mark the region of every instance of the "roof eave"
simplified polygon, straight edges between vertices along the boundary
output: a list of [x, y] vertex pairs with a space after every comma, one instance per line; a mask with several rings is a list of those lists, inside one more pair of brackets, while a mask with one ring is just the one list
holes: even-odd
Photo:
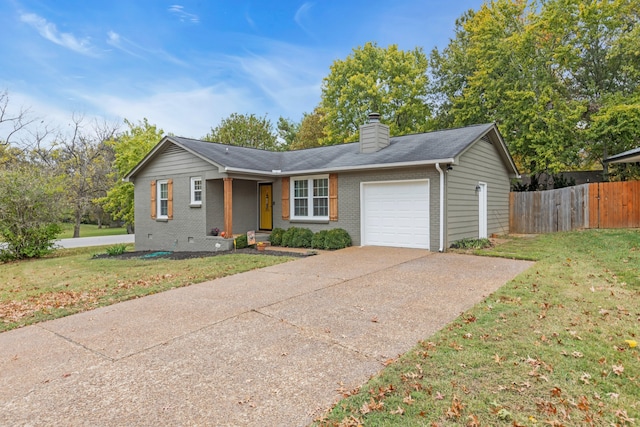
[[338, 167], [300, 170], [288, 170], [282, 171], [278, 170], [268, 171], [260, 171], [238, 168], [228, 167], [224, 168], [225, 172], [232, 173], [242, 173], [267, 176], [282, 176], [305, 175], [334, 172], [354, 171], [363, 170], [383, 169], [388, 168], [397, 168], [434, 165], [438, 163], [443, 164], [454, 164], [455, 158], [442, 158], [444, 159], [425, 160], [419, 161], [405, 162], [385, 163]]
[[622, 156], [614, 156], [604, 160], [605, 163], [611, 163], [615, 164], [620, 163], [631, 163], [640, 162], [640, 153], [635, 153], [637, 154]]

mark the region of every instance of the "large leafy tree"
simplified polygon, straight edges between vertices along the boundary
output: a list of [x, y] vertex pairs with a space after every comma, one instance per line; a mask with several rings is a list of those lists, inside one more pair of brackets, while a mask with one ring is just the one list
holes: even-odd
[[330, 74], [323, 79], [320, 107], [324, 116], [324, 131], [326, 135], [322, 140], [323, 144], [335, 144], [357, 140], [359, 133], [359, 126], [365, 123], [369, 113], [376, 112], [381, 114], [383, 122], [389, 125], [391, 135], [403, 134], [424, 131], [431, 112], [426, 102], [427, 92], [427, 57], [419, 47], [409, 51], [400, 50], [396, 44], [383, 48], [374, 43], [367, 43], [363, 46], [356, 48], [345, 60], [337, 60], [330, 66]]
[[300, 123], [297, 123], [290, 119], [289, 118], [279, 117], [277, 126], [277, 130], [278, 138], [280, 143], [279, 145], [280, 149], [285, 150], [289, 150], [296, 139], [298, 135], [300, 128]]
[[212, 129], [203, 139], [207, 141], [239, 146], [257, 148], [267, 150], [278, 150], [278, 145], [277, 136], [273, 128], [271, 121], [266, 117], [258, 117], [253, 114], [244, 115], [244, 114], [233, 113], [227, 118], [223, 119], [219, 125]]
[[521, 169], [526, 172], [556, 172], [567, 168], [587, 166], [598, 149], [602, 160], [602, 151], [597, 140], [591, 140], [594, 134], [588, 131], [592, 124], [592, 116], [602, 107], [604, 98], [617, 93], [631, 94], [638, 85], [638, 3], [630, 0], [566, 0], [528, 1], [495, 0], [485, 4], [477, 11], [469, 11], [456, 22], [456, 35], [442, 51], [434, 50], [430, 61], [433, 83], [431, 90], [436, 104], [436, 126], [456, 126], [492, 121], [497, 123]]
[[293, 149], [303, 149], [317, 147], [321, 145], [323, 140], [326, 136], [324, 129], [325, 124], [324, 113], [321, 109], [316, 108], [313, 113], [304, 113], [297, 136], [291, 147]]
[[151, 124], [146, 119], [136, 124], [125, 119], [125, 124], [129, 127], [126, 131], [111, 140], [107, 141], [107, 145], [112, 147], [115, 156], [113, 177], [116, 184], [108, 191], [106, 196], [98, 200], [106, 212], [110, 213], [114, 219], [123, 220], [127, 226], [128, 230], [132, 233], [135, 220], [134, 211], [134, 185], [129, 182], [123, 182], [122, 178], [136, 166], [144, 157], [163, 137], [163, 130]]
[[[614, 97], [605, 101], [596, 113], [592, 114], [589, 134], [591, 141], [597, 141], [605, 158], [640, 146], [640, 92], [635, 96], [622, 98]], [[609, 171], [609, 165], [604, 163], [604, 174], [613, 179], [640, 179], [640, 168], [633, 164], [617, 164]], [[598, 150], [591, 155], [598, 158], [600, 151]]]
[[57, 170], [64, 185], [67, 205], [71, 212], [74, 224], [73, 238], [80, 237], [80, 226], [83, 219], [94, 207], [96, 199], [105, 195], [108, 184], [112, 184], [111, 173], [111, 151], [106, 141], [112, 139], [118, 128], [118, 124], [101, 123], [96, 120], [88, 125], [82, 116], [73, 116], [71, 130], [68, 134], [60, 135], [52, 145], [54, 149], [47, 152], [48, 156], [42, 158], [46, 161], [51, 161]]

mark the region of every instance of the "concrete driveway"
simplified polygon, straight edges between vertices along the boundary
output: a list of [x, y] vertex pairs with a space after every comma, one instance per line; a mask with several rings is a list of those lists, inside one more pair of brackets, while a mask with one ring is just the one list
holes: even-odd
[[0, 425], [67, 426], [156, 426], [201, 425], [258, 426], [267, 425], [290, 426], [306, 425], [340, 398], [339, 388], [354, 389], [383, 368], [383, 362], [407, 351], [421, 339], [425, 339], [532, 264], [528, 262], [429, 252], [420, 250], [371, 247], [353, 247], [158, 294], [0, 334]]

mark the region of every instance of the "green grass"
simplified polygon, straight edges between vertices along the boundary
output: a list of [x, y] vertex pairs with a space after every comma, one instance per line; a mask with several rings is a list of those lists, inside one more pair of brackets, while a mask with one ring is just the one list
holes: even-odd
[[315, 422], [320, 426], [589, 426], [613, 426], [640, 425], [640, 347], [632, 348], [625, 340], [640, 341], [640, 232], [636, 230], [590, 230], [577, 232], [542, 235], [535, 238], [510, 238], [507, 242], [475, 253], [486, 255], [538, 260], [534, 266], [510, 282], [435, 335], [428, 337], [383, 370], [366, 384], [335, 405], [332, 411]]
[[0, 332], [46, 320], [52, 319], [110, 304], [208, 280], [281, 263], [293, 259], [287, 257], [260, 255], [232, 254], [185, 260], [159, 259], [155, 260], [104, 258], [91, 258], [95, 254], [107, 251], [109, 247], [62, 249], [43, 259], [0, 264]]
[[[126, 227], [116, 227], [110, 228], [103, 226], [104, 227], [99, 229], [97, 225], [89, 224], [81, 224], [80, 231], [80, 237], [93, 237], [117, 235], [127, 234]], [[61, 225], [62, 230], [61, 234], [58, 235], [58, 239], [73, 238], [73, 224], [65, 223]]]

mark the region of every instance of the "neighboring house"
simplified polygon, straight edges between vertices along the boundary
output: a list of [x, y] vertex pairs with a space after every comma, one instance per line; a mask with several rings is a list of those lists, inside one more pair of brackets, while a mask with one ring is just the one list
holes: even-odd
[[636, 148], [629, 150], [607, 158], [605, 161], [607, 163], [635, 163], [640, 162], [640, 148]]
[[233, 241], [210, 235], [213, 228], [224, 230], [227, 236], [254, 230], [270, 231], [274, 228], [305, 227], [315, 231], [343, 227], [351, 236], [354, 244], [420, 248], [443, 251], [454, 241], [464, 238], [480, 238], [508, 232], [510, 179], [518, 177], [518, 171], [496, 126], [489, 124], [389, 138], [389, 127], [379, 122], [379, 115], [371, 114], [369, 123], [360, 127], [361, 142], [284, 152], [273, 152], [170, 136], [164, 137], [124, 179], [135, 183], [135, 212], [136, 250], [211, 251], [228, 249]]

